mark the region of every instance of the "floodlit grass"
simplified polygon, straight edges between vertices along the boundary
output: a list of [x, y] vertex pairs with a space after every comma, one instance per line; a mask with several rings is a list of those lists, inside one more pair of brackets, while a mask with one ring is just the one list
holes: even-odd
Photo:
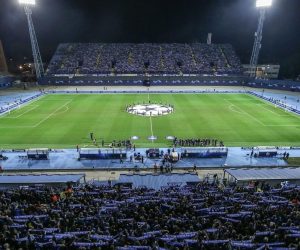
[[295, 157], [293, 158], [289, 158], [287, 161], [289, 165], [294, 166], [300, 166], [300, 157]]
[[171, 145], [164, 137], [171, 135], [181, 138], [213, 138], [224, 141], [226, 146], [291, 145], [300, 145], [300, 117], [285, 111], [255, 97], [245, 94], [150, 94], [150, 101], [168, 103], [174, 105], [175, 113], [166, 116], [152, 117], [153, 134], [159, 138], [153, 143], [146, 140], [151, 134], [150, 118], [128, 114], [125, 110], [127, 104], [147, 102], [148, 94], [55, 94], [46, 96], [4, 116], [0, 117], [0, 148], [27, 148], [38, 147], [61, 148], [73, 148], [78, 144], [82, 147], [88, 147], [93, 146], [88, 134], [93, 131], [99, 143], [103, 138], [107, 144], [113, 140], [126, 139], [134, 135], [141, 138], [136, 142], [136, 146], [159, 147]]

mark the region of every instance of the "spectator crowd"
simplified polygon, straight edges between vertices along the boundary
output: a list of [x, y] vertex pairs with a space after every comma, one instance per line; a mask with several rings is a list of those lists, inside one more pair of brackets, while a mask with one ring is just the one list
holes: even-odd
[[141, 249], [277, 249], [285, 247], [291, 249], [300, 249], [300, 229], [299, 190], [297, 186], [277, 188], [272, 188], [267, 185], [255, 185], [244, 188], [234, 186], [226, 187], [217, 183], [212, 184], [200, 183], [192, 185], [182, 186], [175, 184], [171, 184], [158, 190], [149, 189], [145, 187], [135, 188], [120, 185], [114, 187], [85, 185], [73, 187], [69, 185], [66, 189], [53, 187], [41, 186], [4, 190], [0, 192], [1, 201], [0, 206], [0, 249]]
[[60, 44], [48, 67], [47, 75], [76, 74], [81, 75], [108, 74], [165, 74], [169, 75], [176, 74], [201, 74], [240, 75], [242, 72], [242, 65], [233, 48], [230, 44], [210, 44], [212, 45], [198, 43], [190, 44], [180, 44], [176, 43], [170, 44], [149, 44], [151, 43], [139, 44], [126, 43], [118, 44], [84, 43], [68, 43], [66, 44]]

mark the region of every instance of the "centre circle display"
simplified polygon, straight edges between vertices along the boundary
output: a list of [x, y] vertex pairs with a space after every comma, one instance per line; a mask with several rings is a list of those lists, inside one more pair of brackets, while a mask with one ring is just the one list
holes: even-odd
[[174, 109], [172, 105], [166, 104], [132, 104], [134, 105], [129, 105], [126, 109], [127, 112], [131, 114], [142, 116], [158, 116], [167, 115], [173, 113]]

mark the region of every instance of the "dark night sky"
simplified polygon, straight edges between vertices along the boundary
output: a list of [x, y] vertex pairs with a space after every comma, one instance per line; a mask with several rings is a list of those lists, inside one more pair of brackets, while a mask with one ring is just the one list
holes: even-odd
[[[258, 12], [255, 6], [255, 0], [189, 0], [183, 1], [169, 0], [37, 0], [37, 4], [33, 10], [33, 19], [43, 59], [48, 62], [59, 43], [64, 42], [196, 42], [206, 42], [207, 32], [213, 32], [213, 43], [232, 43], [244, 64], [249, 61], [254, 39], [253, 36], [257, 26]], [[300, 73], [300, 0], [273, 0], [273, 7], [268, 10], [265, 25], [262, 51], [261, 52], [260, 63], [280, 63], [283, 69], [281, 73], [286, 76], [293, 76]], [[31, 50], [26, 20], [23, 10], [18, 4], [18, 0], [0, 0], [0, 38], [3, 43], [7, 58], [11, 58], [18, 63], [25, 57], [31, 58]]]

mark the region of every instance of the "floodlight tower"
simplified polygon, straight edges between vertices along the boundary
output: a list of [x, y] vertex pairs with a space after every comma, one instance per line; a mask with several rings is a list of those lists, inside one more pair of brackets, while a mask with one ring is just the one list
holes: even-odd
[[260, 10], [260, 14], [259, 19], [258, 26], [257, 30], [255, 34], [255, 40], [251, 57], [250, 64], [250, 75], [251, 77], [255, 77], [256, 75], [256, 70], [258, 62], [259, 55], [261, 47], [261, 43], [263, 35], [262, 33], [263, 31], [264, 21], [265, 19], [266, 9], [272, 6], [272, 0], [256, 0], [256, 7]]
[[37, 79], [40, 79], [44, 74], [43, 62], [42, 61], [40, 52], [37, 40], [33, 23], [31, 15], [32, 15], [32, 11], [30, 7], [35, 5], [35, 0], [19, 0], [19, 4], [24, 6], [25, 13], [27, 17], [29, 31], [31, 43], [32, 50], [35, 67], [36, 75]]

